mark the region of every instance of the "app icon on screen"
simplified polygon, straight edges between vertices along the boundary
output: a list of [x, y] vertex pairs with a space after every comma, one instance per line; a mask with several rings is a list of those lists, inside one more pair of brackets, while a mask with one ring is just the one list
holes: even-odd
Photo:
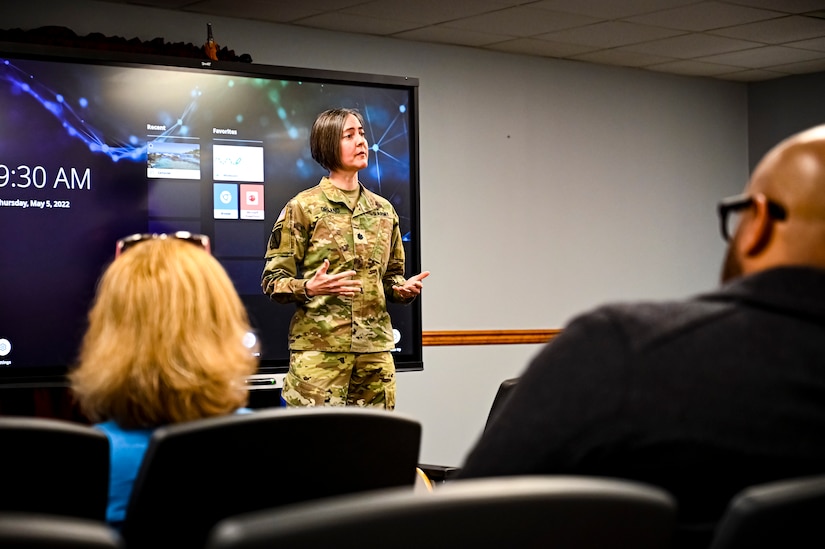
[[239, 219], [238, 208], [238, 187], [236, 184], [218, 183], [213, 184], [214, 192], [214, 219]]
[[264, 189], [264, 185], [252, 184], [240, 184], [240, 190], [242, 198], [240, 213], [240, 219], [264, 220], [264, 202], [263, 197]]

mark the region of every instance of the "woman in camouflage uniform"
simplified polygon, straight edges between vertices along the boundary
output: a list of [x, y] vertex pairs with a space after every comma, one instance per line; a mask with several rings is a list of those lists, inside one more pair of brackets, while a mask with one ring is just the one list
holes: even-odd
[[393, 409], [395, 405], [395, 366], [390, 352], [395, 346], [386, 301], [409, 303], [421, 292], [423, 279], [430, 274], [426, 271], [408, 279], [404, 278], [404, 255], [397, 213], [388, 201], [365, 188], [358, 180], [358, 171], [368, 166], [368, 147], [361, 114], [357, 110], [340, 108], [321, 112], [312, 127], [310, 141], [312, 157], [330, 173], [318, 185], [294, 196], [280, 213], [270, 236], [262, 280], [262, 290], [278, 303], [297, 303], [297, 309], [291, 321], [289, 334], [290, 366], [281, 395], [289, 406], [354, 405]]

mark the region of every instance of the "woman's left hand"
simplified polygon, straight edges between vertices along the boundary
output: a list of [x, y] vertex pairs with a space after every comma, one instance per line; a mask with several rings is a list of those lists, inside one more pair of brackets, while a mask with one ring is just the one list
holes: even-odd
[[396, 285], [392, 287], [397, 292], [402, 299], [410, 299], [419, 295], [423, 288], [422, 280], [430, 275], [430, 271], [424, 271], [410, 278], [402, 285]]

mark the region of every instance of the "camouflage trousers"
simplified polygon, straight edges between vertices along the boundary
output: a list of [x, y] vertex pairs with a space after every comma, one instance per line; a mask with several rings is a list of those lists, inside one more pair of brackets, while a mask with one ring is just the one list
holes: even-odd
[[360, 353], [343, 353], [312, 351], [291, 351], [289, 370], [283, 381], [282, 397], [288, 406], [347, 406], [374, 407], [391, 410], [395, 408], [395, 397], [396, 387], [394, 362], [390, 352]]

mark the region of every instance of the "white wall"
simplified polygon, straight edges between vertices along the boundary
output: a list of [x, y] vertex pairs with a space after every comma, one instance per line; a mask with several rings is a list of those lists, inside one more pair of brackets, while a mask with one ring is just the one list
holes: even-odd
[[[216, 41], [239, 54], [248, 52], [256, 63], [417, 77], [419, 81], [422, 267], [431, 271], [422, 301], [424, 330], [537, 329], [562, 327], [571, 316], [606, 300], [681, 297], [715, 286], [724, 247], [718, 235], [714, 206], [717, 198], [740, 191], [748, 175], [746, 85], [611, 67], [282, 26], [86, 0], [28, 0], [0, 5], [0, 27], [28, 29], [46, 25], [66, 26], [82, 36], [94, 31], [110, 36], [203, 44], [207, 21], [213, 24]], [[419, 418], [425, 426], [421, 462], [458, 465], [479, 433], [499, 381], [518, 374], [540, 346], [534, 345], [424, 348], [425, 371], [400, 374], [398, 411]]]

